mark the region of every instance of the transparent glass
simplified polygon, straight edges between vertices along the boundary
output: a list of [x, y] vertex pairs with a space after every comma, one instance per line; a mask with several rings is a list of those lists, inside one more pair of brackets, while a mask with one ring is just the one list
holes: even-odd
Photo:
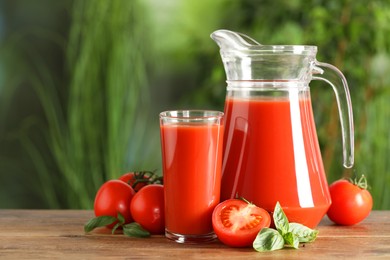
[[324, 81], [331, 85], [335, 93], [339, 111], [342, 134], [344, 165], [347, 169], [353, 166], [354, 156], [354, 142], [352, 108], [347, 82], [341, 72], [330, 64], [318, 62], [315, 57], [317, 52], [317, 46], [262, 45], [245, 35], [227, 30], [218, 30], [210, 36], [220, 47], [220, 52], [227, 77], [227, 91], [225, 105], [225, 124], [221, 195], [222, 200], [239, 195], [272, 212], [277, 201], [279, 201], [290, 221], [304, 224], [310, 227], [315, 227], [325, 214], [331, 202], [316, 132], [311, 102], [309, 83], [312, 79]]
[[178, 111], [168, 111], [160, 113], [161, 147], [162, 151], [165, 205], [165, 222], [166, 226], [165, 233], [166, 237], [180, 243], [195, 243], [212, 241], [216, 236], [213, 231], [211, 217], [213, 209], [220, 201], [221, 166], [222, 162], [223, 122], [223, 113], [218, 111], [190, 110], [182, 110]]

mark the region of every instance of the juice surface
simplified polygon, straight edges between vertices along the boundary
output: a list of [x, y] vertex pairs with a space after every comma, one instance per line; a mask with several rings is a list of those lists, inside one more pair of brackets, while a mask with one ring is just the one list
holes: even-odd
[[225, 104], [225, 115], [226, 121], [224, 139], [224, 148], [223, 171], [221, 191], [221, 200], [241, 196], [270, 212], [274, 209], [276, 202], [279, 201], [290, 222], [296, 222], [304, 224], [310, 227], [315, 227], [319, 222], [326, 212], [331, 202], [316, 133], [310, 98], [306, 97], [291, 100], [287, 97], [262, 99], [258, 98], [244, 99], [228, 97]]
[[166, 228], [171, 232], [182, 234], [190, 234], [194, 235], [205, 234], [212, 232], [211, 214], [214, 208], [220, 201], [220, 190], [222, 155], [223, 127], [218, 125], [183, 125], [179, 126], [167, 125], [161, 126], [161, 133], [163, 164], [165, 195]]

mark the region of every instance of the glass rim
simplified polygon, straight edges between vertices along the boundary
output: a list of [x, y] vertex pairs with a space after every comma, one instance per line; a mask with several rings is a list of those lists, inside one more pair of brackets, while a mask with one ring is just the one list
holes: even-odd
[[188, 110], [170, 110], [164, 111], [159, 114], [160, 118], [168, 118], [180, 120], [180, 119], [189, 120], [187, 119], [196, 120], [202, 120], [207, 119], [222, 118], [224, 115], [224, 113], [220, 111], [214, 110], [205, 110], [195, 109], [192, 109]]
[[317, 46], [313, 45], [252, 45], [252, 46], [245, 48], [239, 49], [221, 48], [221, 52], [228, 53], [242, 53], [263, 54], [287, 54], [304, 55], [308, 55], [312, 54], [313, 55], [317, 53]]

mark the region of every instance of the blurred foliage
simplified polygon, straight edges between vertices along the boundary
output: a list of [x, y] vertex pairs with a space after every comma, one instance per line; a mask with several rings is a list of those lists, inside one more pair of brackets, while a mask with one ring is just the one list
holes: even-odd
[[[36, 101], [40, 106], [40, 113], [26, 114], [20, 125], [20, 129], [15, 133], [9, 128], [9, 135], [4, 138], [8, 145], [20, 144], [20, 157], [13, 160], [12, 164], [18, 164], [17, 160], [21, 157], [27, 161], [19, 166], [20, 170], [7, 170], [5, 174], [15, 173], [22, 176], [32, 174], [36, 178], [31, 182], [20, 182], [30, 193], [33, 188], [40, 200], [34, 207], [67, 208], [91, 208], [96, 191], [105, 180], [115, 178], [132, 167], [145, 167], [150, 165], [141, 161], [143, 157], [153, 157], [152, 152], [143, 142], [147, 139], [153, 141], [153, 137], [148, 136], [148, 116], [150, 104], [146, 73], [147, 47], [147, 35], [143, 33], [147, 25], [143, 8], [137, 1], [94, 1], [84, 0], [74, 2], [70, 5], [59, 6], [56, 12], [67, 12], [71, 19], [68, 30], [60, 34], [42, 27], [39, 32], [30, 28], [24, 31], [13, 32], [5, 42], [6, 54], [11, 53], [20, 59], [7, 73], [10, 79], [21, 77], [27, 86], [15, 86], [31, 90]], [[53, 73], [50, 65], [28, 41], [28, 37], [45, 37], [45, 44], [57, 46], [61, 70]], [[13, 155], [7, 154], [1, 159], [2, 163], [7, 164], [7, 158]], [[26, 49], [30, 52], [19, 54]], [[14, 49], [15, 44], [20, 47]]]
[[389, 122], [390, 108], [388, 104], [390, 97], [390, 2], [383, 0], [310, 0], [243, 0], [187, 1], [183, 0], [109, 1], [59, 1], [39, 0], [39, 5], [26, 0], [0, 2], [2, 12], [0, 24], [1, 41], [0, 56], [0, 207], [32, 207], [91, 208], [95, 190], [105, 179], [115, 177], [128, 170], [144, 168], [160, 170], [158, 112], [166, 109], [187, 108], [209, 108], [223, 110], [225, 90], [225, 76], [218, 48], [208, 35], [216, 29], [225, 28], [245, 33], [265, 44], [309, 44], [318, 46], [317, 60], [335, 65], [345, 74], [351, 91], [355, 122], [355, 166], [353, 170], [344, 170], [342, 166], [341, 141], [337, 107], [333, 92], [330, 87], [320, 82], [311, 82], [312, 99], [318, 134], [329, 182], [339, 178], [363, 173], [368, 177], [376, 209], [390, 209], [390, 190], [385, 188], [390, 181], [390, 127]]

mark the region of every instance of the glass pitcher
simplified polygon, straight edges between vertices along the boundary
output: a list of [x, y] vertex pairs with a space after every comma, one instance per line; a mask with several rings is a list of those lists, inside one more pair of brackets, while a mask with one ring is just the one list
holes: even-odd
[[221, 190], [221, 200], [240, 196], [272, 213], [277, 201], [279, 201], [290, 222], [297, 222], [312, 228], [316, 227], [329, 208], [331, 201], [317, 137], [311, 102], [309, 84], [312, 79], [324, 81], [331, 85], [335, 93], [338, 106], [342, 133], [344, 167], [351, 168], [354, 162], [354, 142], [352, 104], [346, 80], [342, 73], [334, 66], [316, 61], [317, 46], [285, 45], [262, 45], [245, 35], [227, 30], [218, 30], [211, 34], [211, 38], [218, 44], [227, 77], [227, 91], [225, 103], [225, 118], [224, 151]]

